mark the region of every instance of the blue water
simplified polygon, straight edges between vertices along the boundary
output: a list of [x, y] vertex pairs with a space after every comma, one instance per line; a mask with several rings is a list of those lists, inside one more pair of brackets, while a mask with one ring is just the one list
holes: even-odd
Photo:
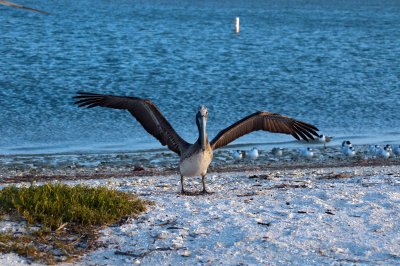
[[[161, 147], [127, 112], [97, 108], [91, 110], [77, 109], [71, 98], [76, 91], [84, 91], [146, 97], [152, 99], [179, 133], [188, 141], [194, 141], [197, 136], [194, 116], [198, 104], [206, 104], [210, 109], [208, 128], [210, 137], [237, 120], [257, 110], [278, 112], [317, 125], [323, 133], [334, 136], [336, 140], [347, 138], [359, 143], [380, 142], [400, 142], [399, 110], [400, 100], [400, 1], [173, 1], [127, 1], [82, 0], [77, 2], [20, 0], [19, 3], [51, 12], [48, 16], [0, 6], [0, 154], [115, 151], [131, 151]], [[239, 139], [234, 143], [293, 143], [290, 136], [256, 132]], [[240, 16], [241, 34], [233, 33], [235, 16]]]

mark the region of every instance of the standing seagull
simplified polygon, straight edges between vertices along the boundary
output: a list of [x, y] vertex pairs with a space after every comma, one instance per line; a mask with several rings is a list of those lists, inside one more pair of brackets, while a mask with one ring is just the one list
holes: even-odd
[[254, 161], [259, 157], [259, 153], [257, 148], [253, 147], [248, 154], [248, 157], [253, 161]]
[[240, 161], [243, 157], [243, 152], [239, 150], [237, 150], [233, 152], [233, 157], [236, 162]]
[[324, 148], [326, 148], [326, 143], [330, 142], [332, 139], [332, 137], [325, 135], [322, 134], [318, 136], [318, 142], [319, 142], [324, 144]]
[[304, 157], [309, 158], [313, 157], [314, 155], [313, 149], [312, 149], [308, 147], [307, 148], [300, 150], [300, 154]]
[[0, 0], [0, 5], [3, 5], [11, 7], [17, 8], [34, 12], [36, 12], [44, 14], [50, 14], [47, 12], [36, 9], [25, 6], [11, 2], [2, 0]]
[[246, 134], [259, 130], [269, 131], [275, 133], [279, 133], [290, 134], [299, 141], [301, 137], [303, 140], [314, 139], [313, 135], [317, 137], [317, 133], [318, 129], [314, 126], [276, 113], [258, 111], [238, 121], [227, 128], [219, 132], [216, 137], [209, 142], [206, 130], [206, 123], [208, 115], [208, 109], [201, 104], [196, 115], [196, 122], [199, 133], [198, 139], [193, 145], [187, 142], [179, 136], [154, 103], [150, 100], [133, 97], [106, 95], [82, 92], [78, 92], [73, 98], [77, 101], [74, 103], [81, 107], [92, 108], [98, 106], [119, 109], [124, 109], [129, 111], [143, 127], [147, 132], [157, 139], [160, 143], [179, 155], [180, 159], [179, 165], [181, 178], [181, 193], [186, 194], [184, 187], [184, 177], [193, 176], [202, 176], [203, 193], [207, 193], [205, 182], [205, 177], [213, 156], [213, 150], [225, 146], [236, 139]]

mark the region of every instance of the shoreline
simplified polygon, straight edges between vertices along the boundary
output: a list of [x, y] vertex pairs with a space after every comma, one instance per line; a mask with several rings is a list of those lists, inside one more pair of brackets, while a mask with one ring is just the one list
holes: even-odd
[[[90, 169], [86, 169], [78, 173], [72, 172], [68, 174], [61, 174], [52, 172], [36, 174], [22, 172], [17, 175], [0, 179], [0, 185], [4, 184], [37, 182], [54, 181], [85, 180], [117, 179], [146, 177], [163, 176], [179, 176], [179, 171], [177, 167], [173, 168], [146, 168], [135, 166], [130, 170], [120, 171], [120, 168], [107, 168], [107, 170], [102, 171]], [[215, 174], [240, 173], [255, 171], [260, 172], [266, 172], [300, 170], [327, 169], [336, 168], [341, 168], [354, 169], [362, 167], [381, 167], [400, 166], [400, 161], [392, 161], [374, 160], [372, 161], [332, 163], [328, 164], [315, 163], [303, 164], [279, 165], [271, 165], [267, 166], [239, 164], [231, 166], [210, 167], [207, 176]], [[193, 179], [197, 177], [189, 177]]]
[[[157, 151], [144, 153], [139, 152], [133, 153], [87, 154], [67, 154], [31, 156], [0, 156], [0, 184], [38, 181], [117, 178], [165, 175], [179, 175], [179, 158], [173, 152]], [[240, 161], [235, 161], [232, 156], [232, 150], [218, 150], [214, 152], [214, 157], [208, 171], [208, 175], [219, 173], [251, 171], [269, 171], [278, 170], [282, 171], [296, 169], [308, 169], [340, 167], [386, 166], [400, 165], [400, 157], [393, 156], [388, 159], [383, 159], [370, 155], [367, 145], [355, 146], [357, 153], [355, 157], [348, 157], [341, 153], [340, 147], [317, 147], [313, 148], [315, 155], [311, 158], [305, 158], [300, 155], [298, 149], [283, 149], [283, 156], [276, 156], [269, 150], [259, 150], [260, 156], [255, 162], [245, 158]]]

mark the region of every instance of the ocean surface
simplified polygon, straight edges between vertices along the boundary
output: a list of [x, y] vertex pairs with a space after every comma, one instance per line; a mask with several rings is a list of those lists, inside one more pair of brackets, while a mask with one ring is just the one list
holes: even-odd
[[[380, 143], [400, 143], [400, 1], [252, 1], [184, 1], [122, 0], [118, 1], [88, 0], [75, 1], [19, 0], [18, 3], [51, 12], [48, 16], [0, 6], [0, 155], [62, 153], [86, 153], [150, 150], [162, 148], [158, 141], [146, 133], [128, 112], [103, 108], [79, 109], [73, 104], [72, 96], [78, 91], [105, 93], [151, 98], [170, 122], [187, 141], [194, 142], [197, 137], [195, 114], [198, 104], [206, 104], [209, 108], [208, 132], [211, 139], [223, 128], [258, 110], [276, 112], [314, 124], [325, 134], [333, 136], [335, 145], [348, 138], [355, 144]], [[232, 144], [261, 146], [300, 145], [291, 136], [258, 132], [239, 139]], [[234, 33], [234, 19], [240, 16], [241, 30], [239, 34]]]

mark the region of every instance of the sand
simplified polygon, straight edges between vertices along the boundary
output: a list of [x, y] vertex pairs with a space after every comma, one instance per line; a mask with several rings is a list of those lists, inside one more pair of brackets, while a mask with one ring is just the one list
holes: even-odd
[[[154, 205], [136, 219], [131, 219], [121, 225], [109, 227], [101, 231], [99, 241], [104, 246], [83, 256], [76, 264], [83, 265], [241, 265], [400, 265], [400, 163], [398, 157], [388, 161], [365, 158], [336, 160], [337, 165], [347, 165], [338, 167], [330, 167], [335, 161], [324, 161], [320, 157], [310, 160], [293, 158], [291, 164], [278, 162], [282, 167], [272, 168], [265, 162], [243, 162], [231, 168], [218, 159], [207, 179], [208, 188], [213, 194], [205, 195], [185, 196], [179, 194], [179, 176], [171, 169], [164, 168], [165, 174], [158, 174], [163, 168], [131, 169], [130, 176], [115, 174], [108, 178], [99, 171], [99, 179], [93, 172], [90, 179], [65, 178], [64, 182], [70, 184], [84, 183], [92, 186], [105, 185], [124, 191], [136, 193], [139, 197], [153, 201]], [[13, 254], [2, 254], [0, 258], [0, 265], [23, 265], [30, 262]], [[187, 189], [194, 192], [201, 190], [200, 178], [187, 178]], [[4, 177], [2, 186], [7, 185], [12, 181]], [[20, 183], [24, 180], [13, 180]]]

